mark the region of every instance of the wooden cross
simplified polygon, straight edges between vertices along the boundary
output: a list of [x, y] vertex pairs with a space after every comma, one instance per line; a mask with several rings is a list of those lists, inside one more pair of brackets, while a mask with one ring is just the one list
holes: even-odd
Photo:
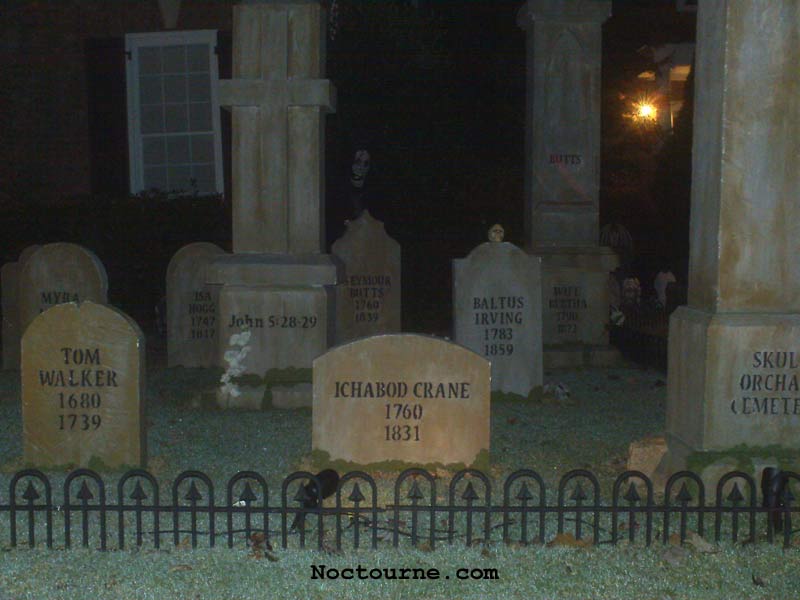
[[234, 9], [233, 79], [220, 81], [219, 90], [220, 105], [232, 108], [232, 138], [233, 253], [278, 253], [301, 254], [323, 252], [324, 245], [324, 114], [335, 109], [335, 89], [330, 81], [323, 79], [325, 33], [322, 7], [315, 3], [286, 3], [237, 4]]

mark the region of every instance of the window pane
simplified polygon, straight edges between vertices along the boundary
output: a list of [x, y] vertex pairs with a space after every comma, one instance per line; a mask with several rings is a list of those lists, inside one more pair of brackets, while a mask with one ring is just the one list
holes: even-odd
[[190, 153], [189, 136], [172, 136], [167, 139], [167, 150], [168, 162], [170, 165], [179, 164], [187, 164], [191, 162]]
[[188, 166], [168, 166], [169, 186], [169, 191], [193, 191], [193, 187], [191, 183], [191, 168]]
[[195, 135], [191, 136], [191, 140], [192, 162], [197, 163], [214, 162], [214, 139], [213, 134], [207, 134], [205, 135]]
[[155, 189], [165, 191], [168, 189], [167, 184], [167, 172], [166, 167], [145, 167], [144, 172], [144, 189], [148, 190]]
[[139, 50], [139, 70], [141, 74], [156, 74], [161, 72], [161, 47], [141, 47]]
[[158, 133], [162, 133], [164, 130], [163, 107], [160, 105], [141, 106], [141, 134]]
[[189, 101], [209, 101], [211, 97], [210, 82], [209, 74], [195, 74], [189, 76]]
[[214, 166], [213, 164], [208, 164], [204, 165], [193, 165], [192, 171], [198, 193], [205, 194], [216, 193], [216, 186]]
[[163, 49], [163, 73], [184, 73], [186, 70], [186, 46], [165, 46]]
[[162, 137], [147, 137], [143, 139], [143, 161], [145, 165], [162, 165], [166, 163], [166, 156], [165, 139]]
[[162, 93], [161, 77], [157, 75], [153, 76], [143, 76], [139, 78], [140, 92], [140, 102], [142, 105], [149, 104], [159, 104], [163, 102]]
[[184, 103], [187, 99], [187, 85], [186, 76], [182, 75], [164, 75], [164, 101], [168, 103]]
[[168, 132], [186, 132], [188, 127], [187, 110], [187, 105], [168, 105], [164, 107], [165, 119], [165, 130]]
[[209, 131], [212, 129], [211, 108], [211, 103], [194, 103], [189, 105], [189, 126], [192, 131]]
[[209, 71], [209, 49], [208, 45], [202, 44], [195, 44], [187, 46], [187, 54], [188, 70], [191, 72], [198, 72]]

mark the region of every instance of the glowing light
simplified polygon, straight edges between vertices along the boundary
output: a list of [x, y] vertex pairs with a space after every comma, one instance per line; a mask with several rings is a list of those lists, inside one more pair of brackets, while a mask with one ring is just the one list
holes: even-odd
[[657, 115], [657, 111], [656, 107], [651, 104], [645, 102], [641, 102], [636, 104], [636, 113], [638, 118], [644, 120], [654, 120]]

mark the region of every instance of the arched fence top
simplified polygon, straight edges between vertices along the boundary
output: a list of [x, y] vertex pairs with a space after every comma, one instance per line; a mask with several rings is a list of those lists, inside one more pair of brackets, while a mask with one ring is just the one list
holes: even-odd
[[84, 503], [89, 503], [89, 500], [98, 500], [97, 504], [101, 506], [105, 505], [105, 484], [101, 476], [96, 472], [90, 469], [82, 468], [73, 471], [66, 477], [63, 485], [64, 495], [64, 507], [68, 508], [75, 505], [71, 502], [70, 495], [70, 491], [76, 481], [81, 478], [87, 478], [94, 482], [97, 486], [99, 494], [97, 498], [93, 495], [84, 480], [76, 494], [77, 499]]
[[245, 487], [238, 501], [247, 503], [256, 501], [258, 498], [253, 491], [249, 481], [254, 481], [259, 485], [263, 500], [262, 506], [269, 506], [268, 483], [264, 477], [256, 471], [247, 470], [237, 472], [234, 476], [229, 479], [226, 488], [226, 497], [228, 506], [234, 506], [233, 492], [236, 484], [241, 481], [245, 482]]
[[653, 501], [653, 485], [651, 480], [647, 475], [640, 471], [636, 470], [627, 470], [618, 476], [614, 483], [612, 494], [612, 506], [619, 506], [620, 495], [622, 492], [622, 487], [625, 482], [630, 484], [624, 493], [622, 499], [631, 505], [642, 501], [634, 483], [634, 479], [640, 481], [644, 484], [646, 492], [645, 504], [650, 505]]
[[[422, 468], [409, 468], [396, 475], [393, 481], [379, 480], [363, 470], [344, 473], [299, 471], [286, 476], [272, 491], [280, 488], [280, 498], [269, 499], [268, 478], [255, 471], [238, 471], [224, 483], [225, 499], [216, 505], [213, 480], [197, 469], [182, 472], [172, 481], [166, 504], [161, 504], [159, 479], [143, 468], [104, 477], [90, 469], [78, 469], [67, 474], [54, 494], [52, 478], [38, 469], [26, 469], [9, 475], [8, 503], [0, 496], [0, 538], [6, 530], [14, 547], [20, 539], [32, 547], [46, 539], [47, 546], [62, 545], [69, 549], [72, 536], [85, 546], [97, 543], [104, 550], [108, 539], [118, 539], [118, 545], [153, 543], [157, 549], [162, 538], [213, 546], [215, 535], [227, 536], [228, 545], [257, 533], [267, 539], [281, 539], [284, 546], [316, 538], [315, 547], [325, 548], [324, 532], [334, 530], [337, 548], [346, 540], [357, 549], [363, 537], [375, 549], [379, 541], [416, 546], [421, 540], [432, 548], [439, 542], [491, 543], [492, 533], [502, 527], [502, 539], [523, 544], [546, 542], [546, 531], [567, 531], [580, 539], [585, 530], [596, 545], [604, 535], [612, 545], [622, 538], [649, 544], [657, 538], [668, 544], [671, 535], [684, 540], [692, 531], [702, 536], [705, 515], [714, 516], [714, 540], [746, 534], [748, 539], [772, 542], [776, 533], [786, 547], [796, 542], [792, 514], [800, 511], [795, 495], [800, 489], [800, 474], [778, 470], [767, 489], [750, 474], [736, 470], [721, 476], [707, 505], [703, 478], [689, 470], [676, 473], [663, 485], [664, 500], [657, 499], [654, 483], [642, 471], [626, 470], [611, 482], [603, 481], [611, 495], [603, 499], [598, 477], [586, 469], [571, 470], [558, 480], [556, 489], [549, 490], [544, 477], [532, 469], [518, 469], [500, 481], [477, 469], [465, 469], [453, 474], [447, 488], [446, 502], [436, 495], [440, 477]], [[377, 505], [380, 492], [394, 493], [394, 504]], [[492, 504], [492, 486], [502, 489], [502, 499]], [[63, 524], [54, 530], [54, 515], [63, 510]], [[117, 494], [105, 492], [108, 484]]]
[[[703, 506], [705, 503], [705, 486], [701, 477], [697, 474], [691, 471], [684, 470], [675, 473], [668, 478], [665, 487], [664, 500], [665, 506], [670, 506], [673, 489], [680, 480], [688, 479], [697, 485], [698, 494], [696, 506]], [[691, 497], [691, 494], [684, 480], [675, 498], [680, 503], [688, 503], [695, 499]]]
[[[491, 501], [491, 483], [487, 475], [476, 469], [464, 469], [455, 474], [452, 479], [449, 486], [449, 502], [451, 506], [456, 506], [456, 489], [461, 480], [468, 477], [477, 479], [481, 481], [483, 485], [485, 505], [490, 505]], [[480, 499], [471, 481], [468, 481], [467, 486], [464, 492], [461, 496], [462, 500], [469, 502]]]

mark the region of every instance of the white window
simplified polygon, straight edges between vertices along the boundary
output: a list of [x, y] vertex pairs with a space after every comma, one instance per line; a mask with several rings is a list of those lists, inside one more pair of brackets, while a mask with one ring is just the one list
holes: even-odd
[[170, 193], [222, 193], [224, 189], [221, 148], [220, 119], [218, 97], [218, 64], [215, 52], [217, 34], [215, 30], [164, 32], [125, 35], [127, 58], [127, 103], [131, 193], [154, 189]]

